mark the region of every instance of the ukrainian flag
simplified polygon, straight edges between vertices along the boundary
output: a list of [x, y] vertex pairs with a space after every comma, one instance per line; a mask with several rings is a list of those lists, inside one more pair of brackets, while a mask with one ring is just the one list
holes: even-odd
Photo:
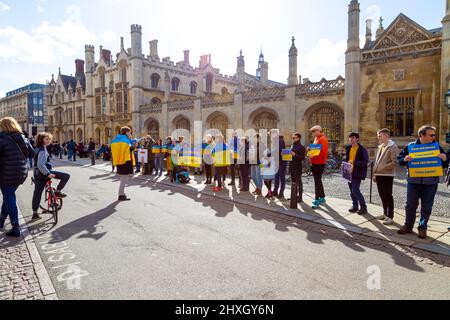
[[123, 165], [127, 162], [132, 161], [133, 167], [136, 163], [133, 153], [131, 151], [132, 144], [132, 140], [126, 135], [119, 135], [111, 142], [111, 150], [113, 161], [113, 166], [118, 166]]
[[212, 153], [214, 161], [214, 166], [217, 167], [223, 167], [230, 166], [231, 164], [231, 153], [228, 146], [225, 144], [217, 144], [212, 151]]

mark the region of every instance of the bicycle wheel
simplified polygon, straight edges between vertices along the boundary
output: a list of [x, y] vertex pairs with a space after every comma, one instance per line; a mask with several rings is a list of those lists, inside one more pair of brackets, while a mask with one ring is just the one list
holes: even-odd
[[[46, 188], [45, 192], [45, 196], [44, 200], [45, 202], [45, 206], [41, 205], [40, 206], [40, 207], [43, 211], [43, 213], [53, 213], [53, 205], [49, 206], [49, 192]], [[60, 198], [56, 198], [56, 208], [59, 212], [62, 208], [63, 204], [63, 200]], [[55, 191], [53, 188], [53, 192]]]

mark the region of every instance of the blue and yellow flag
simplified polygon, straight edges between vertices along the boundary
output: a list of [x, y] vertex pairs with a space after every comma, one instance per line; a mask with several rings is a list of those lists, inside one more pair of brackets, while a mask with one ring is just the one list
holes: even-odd
[[412, 161], [408, 164], [409, 176], [412, 178], [440, 177], [444, 175], [444, 171], [442, 165], [442, 160], [436, 156], [432, 158], [417, 158]]
[[293, 160], [292, 151], [291, 149], [283, 149], [282, 152], [282, 161], [292, 162], [291, 161]]
[[315, 157], [320, 155], [322, 149], [322, 145], [320, 144], [312, 144], [309, 146], [309, 150], [307, 154], [308, 156], [309, 157]]
[[409, 155], [414, 159], [419, 159], [428, 158], [439, 157], [440, 153], [441, 153], [439, 144], [437, 143], [434, 143], [430, 144], [413, 144], [408, 146]]
[[119, 135], [111, 142], [111, 150], [113, 161], [113, 166], [117, 166], [124, 165], [127, 161], [132, 161], [133, 166], [136, 164], [134, 156], [130, 149], [132, 145], [132, 141], [128, 137], [127, 135]]
[[212, 153], [214, 161], [214, 166], [217, 167], [223, 167], [230, 166], [231, 164], [231, 153], [228, 146], [225, 144], [217, 144], [212, 151]]

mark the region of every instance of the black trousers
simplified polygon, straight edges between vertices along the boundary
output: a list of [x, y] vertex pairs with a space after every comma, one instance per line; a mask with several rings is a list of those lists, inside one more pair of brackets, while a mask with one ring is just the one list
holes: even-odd
[[294, 182], [297, 184], [298, 196], [298, 201], [303, 201], [303, 192], [302, 173], [302, 169], [300, 168], [293, 168], [291, 171], [291, 177], [293, 184]]
[[247, 190], [249, 190], [250, 180], [249, 174], [250, 172], [250, 166], [249, 164], [245, 164], [243, 165], [239, 165], [240, 175], [242, 183], [242, 189]]
[[318, 200], [321, 198], [325, 198], [325, 193], [322, 178], [325, 166], [326, 165], [312, 165], [312, 169], [311, 170], [314, 178], [315, 186], [315, 199]]
[[[38, 211], [42, 196], [42, 194], [45, 188], [47, 182], [47, 178], [36, 178], [35, 181], [35, 187], [32, 202], [32, 208], [33, 212], [37, 212]], [[66, 185], [70, 178], [70, 175], [65, 173], [54, 171], [50, 171], [52, 172], [50, 173], [55, 175], [55, 179], [60, 180], [59, 184], [56, 189], [57, 190], [62, 191], [63, 189]]]
[[226, 167], [215, 167], [215, 178], [217, 182], [217, 186], [221, 188], [225, 182], [224, 171], [226, 175]]
[[237, 160], [234, 160], [234, 162], [231, 166], [231, 179], [233, 184], [235, 182], [236, 174], [238, 175], [239, 181], [241, 181], [241, 178], [239, 170], [239, 166], [237, 164]]
[[392, 218], [394, 217], [394, 208], [393, 189], [393, 185], [394, 177], [384, 176], [377, 176], [376, 181], [380, 198], [381, 198], [384, 211], [384, 213], [387, 217]]
[[212, 165], [206, 164], [205, 162], [205, 170], [207, 181], [212, 181]]

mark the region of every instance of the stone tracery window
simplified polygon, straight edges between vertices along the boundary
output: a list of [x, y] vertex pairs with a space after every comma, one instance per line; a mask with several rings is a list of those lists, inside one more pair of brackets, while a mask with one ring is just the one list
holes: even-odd
[[276, 116], [272, 113], [270, 112], [264, 111], [262, 112], [256, 116], [253, 122], [253, 128], [258, 131], [259, 130], [264, 129], [269, 130], [278, 128], [278, 120]]
[[320, 125], [330, 142], [334, 142], [339, 143], [343, 142], [342, 132], [343, 128], [343, 114], [331, 106], [324, 105], [320, 107], [313, 112], [310, 117], [308, 127], [309, 128], [316, 125]]
[[151, 88], [154, 89], [158, 89], [159, 86], [160, 76], [156, 73], [151, 76]]
[[398, 137], [405, 137], [414, 135], [414, 117], [416, 102], [416, 93], [406, 94], [399, 93], [387, 96], [383, 98], [385, 110], [385, 126], [393, 132], [393, 136]]
[[226, 136], [226, 132], [229, 127], [229, 125], [228, 120], [226, 116], [222, 114], [220, 114], [213, 116], [208, 122], [208, 129], [216, 129], [221, 131], [222, 135]]
[[177, 78], [173, 78], [171, 84], [172, 91], [176, 92], [179, 91], [180, 80]]
[[193, 96], [194, 95], [197, 93], [197, 84], [194, 80], [192, 83], [191, 81], [190, 88], [190, 92]]

